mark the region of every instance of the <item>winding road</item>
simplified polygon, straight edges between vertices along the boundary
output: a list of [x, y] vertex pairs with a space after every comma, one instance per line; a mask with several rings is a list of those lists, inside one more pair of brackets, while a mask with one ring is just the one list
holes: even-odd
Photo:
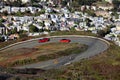
[[[106, 41], [102, 39], [94, 37], [84, 36], [70, 35], [72, 36], [54, 36], [50, 37], [50, 41], [46, 43], [55, 42], [58, 42], [59, 40], [64, 38], [72, 40], [71, 41], [71, 43], [80, 43], [88, 45], [88, 49], [85, 51], [79, 54], [72, 54], [68, 56], [65, 56], [55, 59], [42, 62], [34, 63], [35, 64], [30, 64], [18, 67], [16, 68], [38, 68], [45, 69], [58, 68], [64, 65], [71, 64], [69, 63], [77, 62], [82, 59], [87, 58], [93, 57], [94, 56], [104, 51], [109, 48], [109, 43]], [[38, 39], [34, 39], [34, 40], [25, 41], [19, 44], [13, 45], [8, 48], [3, 49], [2, 51], [11, 50], [11, 49], [14, 50], [21, 48], [32, 48], [38, 45], [45, 44], [45, 43], [38, 43]]]

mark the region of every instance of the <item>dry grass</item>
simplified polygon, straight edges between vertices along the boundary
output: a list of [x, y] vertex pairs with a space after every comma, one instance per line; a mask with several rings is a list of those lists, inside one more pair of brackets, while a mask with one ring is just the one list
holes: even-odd
[[71, 48], [75, 47], [79, 45], [80, 47], [80, 44], [76, 43], [48, 43], [50, 44], [45, 44], [41, 46], [37, 46], [36, 48], [38, 49], [37, 53], [40, 53], [42, 55], [47, 54], [51, 54], [55, 52], [61, 51]]
[[[0, 56], [0, 65], [3, 66], [4, 66], [9, 63], [13, 63], [17, 61], [24, 60], [28, 60], [26, 59], [31, 60], [35, 60], [35, 62], [38, 61], [37, 58], [39, 58], [39, 60], [43, 60], [41, 59], [46, 60], [47, 60], [62, 56], [63, 56], [65, 55], [65, 50], [70, 51], [68, 50], [74, 48], [79, 49], [83, 49], [84, 50], [83, 48], [86, 46], [81, 44], [75, 43], [47, 43], [49, 44], [45, 44], [38, 46], [37, 46], [33, 48], [23, 48], [15, 50], [6, 51], [1, 53]], [[63, 52], [64, 54], [63, 54], [59, 52]], [[48, 55], [52, 57], [47, 57]], [[66, 53], [66, 55], [69, 55], [69, 54]], [[58, 55], [60, 56], [56, 56], [56, 54]], [[78, 47], [80, 48], [75, 48]], [[81, 51], [83, 50], [79, 50]], [[4, 60], [4, 64], [3, 62]]]
[[91, 36], [97, 36], [97, 35], [92, 33], [89, 31], [78, 31], [72, 30], [74, 31], [59, 31], [51, 33], [50, 34], [51, 36], [55, 36], [58, 35], [56, 36], [61, 35], [78, 35]]
[[[62, 78], [66, 79], [70, 78], [70, 80], [80, 80], [78, 79], [83, 80], [120, 80], [120, 47], [116, 46], [115, 44], [111, 43], [110, 48], [99, 55], [89, 59], [84, 59], [79, 62], [73, 63], [75, 64], [71, 64], [66, 67], [62, 68], [62, 70], [53, 70], [47, 71], [42, 75], [44, 75], [49, 78], [54, 79], [52, 78], [57, 79]], [[52, 75], [54, 76], [50, 76], [49, 77], [50, 73], [54, 73]]]

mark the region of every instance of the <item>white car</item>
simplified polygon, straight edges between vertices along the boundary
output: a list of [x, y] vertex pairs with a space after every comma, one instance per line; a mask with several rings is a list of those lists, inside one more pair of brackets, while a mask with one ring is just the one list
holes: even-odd
[[66, 63], [63, 65], [68, 65], [72, 63], [70, 62]]

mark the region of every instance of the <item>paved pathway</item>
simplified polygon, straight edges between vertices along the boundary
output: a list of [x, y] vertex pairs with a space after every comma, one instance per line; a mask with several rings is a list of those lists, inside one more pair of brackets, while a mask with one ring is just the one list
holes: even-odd
[[[23, 66], [17, 67], [18, 68], [38, 68], [45, 69], [58, 68], [64, 65], [70, 64], [70, 63], [79, 61], [80, 59], [87, 58], [94, 56], [106, 50], [109, 46], [106, 41], [105, 41], [101, 39], [88, 37], [72, 36], [64, 36], [60, 37], [51, 37], [50, 42], [59, 42], [59, 40], [64, 38], [72, 40], [71, 41], [71, 43], [80, 43], [88, 45], [88, 49], [82, 53], [78, 54], [72, 54], [68, 56], [61, 57], [57, 59], [50, 60], [42, 62], [40, 62], [36, 63]], [[10, 49], [15, 50], [21, 48], [33, 48], [35, 46], [40, 45], [45, 43], [38, 43], [38, 39], [35, 40], [26, 42], [23, 42], [23, 43], [16, 45], [12, 46], [3, 50], [3, 51], [6, 50], [12, 50]]]

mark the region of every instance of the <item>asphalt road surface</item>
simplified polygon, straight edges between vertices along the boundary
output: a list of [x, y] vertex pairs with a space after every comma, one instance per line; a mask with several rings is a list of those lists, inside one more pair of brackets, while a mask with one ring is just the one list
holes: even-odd
[[[72, 54], [68, 56], [65, 56], [55, 59], [41, 62], [30, 64], [18, 67], [16, 68], [37, 68], [46, 69], [59, 68], [64, 65], [70, 64], [71, 63], [80, 61], [81, 59], [88, 58], [92, 57], [106, 50], [109, 46], [105, 41], [95, 38], [87, 37], [69, 36], [65, 37], [66, 36], [62, 37], [51, 37], [49, 42], [46, 43], [54, 42], [59, 42], [59, 40], [64, 38], [66, 39], [70, 39], [71, 41], [71, 43], [80, 43], [88, 45], [88, 49], [85, 51], [79, 54]], [[45, 44], [45, 43], [38, 43], [38, 39], [36, 40], [26, 42], [16, 45], [10, 47], [3, 50], [3, 51], [10, 50], [15, 50], [21, 48], [32, 48], [38, 45]]]

